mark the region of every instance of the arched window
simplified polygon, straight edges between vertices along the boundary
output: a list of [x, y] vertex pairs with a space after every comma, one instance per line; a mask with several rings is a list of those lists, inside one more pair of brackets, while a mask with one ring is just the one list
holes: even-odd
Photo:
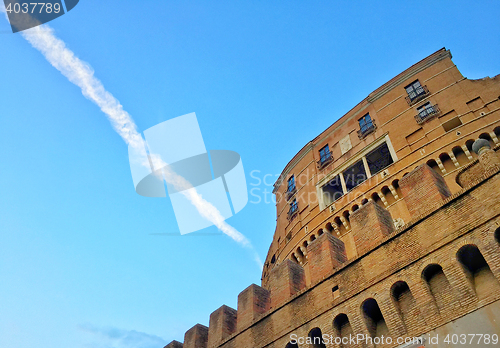
[[500, 127], [496, 127], [494, 130], [495, 135], [498, 137], [500, 137]]
[[326, 346], [324, 343], [322, 335], [322, 332], [320, 328], [313, 328], [309, 333], [309, 335], [308, 335], [311, 339], [312, 345], [311, 343], [311, 348], [326, 348]]
[[318, 232], [318, 236], [320, 236], [324, 233], [323, 229], [319, 229]]
[[299, 348], [298, 344], [296, 343], [291, 343], [291, 342], [287, 344], [285, 348]]
[[376, 300], [371, 298], [364, 301], [362, 305], [362, 311], [364, 315], [365, 323], [370, 334], [372, 338], [376, 337], [387, 336], [389, 332], [387, 325]]
[[347, 231], [345, 227], [340, 218], [341, 217], [335, 217], [334, 220], [334, 222], [337, 226], [340, 233], [340, 234], [344, 234]]
[[371, 196], [373, 201], [383, 207], [384, 207], [384, 205], [380, 198], [380, 197], [377, 192], [374, 192]]
[[347, 222], [349, 222], [350, 212], [346, 210], [346, 211], [343, 212], [343, 215]]
[[438, 309], [441, 310], [447, 308], [455, 298], [450, 297], [450, 294], [452, 294], [452, 289], [448, 280], [443, 271], [442, 267], [437, 264], [431, 264], [425, 268], [422, 274], [423, 278], [427, 285], [430, 292], [434, 299]]
[[448, 173], [452, 171], [456, 168], [452, 160], [448, 154], [449, 153], [443, 153], [439, 155], [439, 159], [440, 159], [445, 169]]
[[325, 229], [326, 227], [326, 229], [330, 234], [333, 233], [334, 229], [331, 223], [329, 223], [331, 222], [327, 223]]
[[442, 172], [437, 163], [434, 159], [431, 159], [427, 161], [426, 164], [437, 172], [437, 173], [442, 174]]
[[401, 189], [399, 185], [399, 180], [397, 179], [392, 182], [392, 185], [396, 191], [396, 192], [398, 196], [400, 200], [403, 196]]
[[473, 157], [477, 158], [477, 154], [472, 150], [472, 146], [474, 142], [474, 140], [470, 139], [466, 141], [466, 144], [465, 142], [467, 148]]
[[296, 250], [296, 254], [298, 258], [299, 261], [301, 262], [305, 262], [305, 256], [303, 252], [299, 246]]
[[496, 242], [500, 244], [500, 228], [497, 228], [494, 234], [494, 235]]
[[361, 201], [361, 205], [364, 205], [368, 203], [368, 199], [365, 198]]
[[390, 205], [396, 202], [396, 200], [388, 186], [384, 186], [381, 191], [385, 198], [388, 204], [389, 205]]
[[[344, 337], [348, 337], [354, 334], [348, 318], [347, 315], [342, 313], [336, 316], [333, 322], [334, 329], [336, 336], [341, 338]], [[348, 345], [345, 345], [341, 343], [339, 347], [343, 348]]]
[[483, 133], [478, 137], [481, 139], [487, 140], [490, 144], [492, 149], [493, 148], [495, 147], [495, 144], [491, 137], [488, 133]]
[[467, 163], [469, 162], [468, 157], [460, 146], [457, 146], [453, 148], [452, 151], [460, 166], [462, 166]]
[[497, 286], [499, 285], [491, 270], [477, 246], [470, 244], [471, 245], [466, 245], [459, 249], [457, 253], [457, 258], [461, 265], [467, 277], [467, 278], [477, 294], [478, 298], [482, 298], [494, 292], [498, 291]]
[[391, 292], [393, 300], [402, 320], [406, 326], [414, 322], [419, 315], [417, 308], [416, 302], [413, 296], [407, 283], [403, 281], [397, 281], [392, 287]]

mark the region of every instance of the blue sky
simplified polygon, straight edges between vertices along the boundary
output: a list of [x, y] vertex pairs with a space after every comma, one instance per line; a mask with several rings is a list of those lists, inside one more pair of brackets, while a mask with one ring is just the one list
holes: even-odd
[[[386, 2], [350, 1], [110, 1], [82, 0], [74, 10], [50, 23], [60, 38], [83, 60], [92, 65], [98, 78], [133, 117], [141, 131], [174, 117], [196, 111], [207, 149], [229, 149], [241, 154], [251, 195], [249, 204], [238, 214], [227, 221], [251, 240], [258, 254], [264, 260], [275, 229], [275, 209], [270, 196], [273, 179], [300, 148], [387, 80], [443, 46], [451, 50], [454, 61], [465, 76], [472, 79], [500, 74], [499, 1]], [[159, 348], [174, 339], [182, 341], [184, 332], [197, 323], [208, 325], [209, 314], [223, 304], [236, 308], [238, 293], [252, 283], [260, 284], [260, 271], [251, 253], [213, 227], [203, 230], [206, 236], [154, 235], [179, 232], [169, 199], [144, 198], [135, 193], [128, 163], [127, 147], [111, 127], [103, 113], [20, 36], [12, 34], [5, 18], [0, 18], [0, 236], [0, 347]], [[268, 174], [267, 185], [258, 181]]]

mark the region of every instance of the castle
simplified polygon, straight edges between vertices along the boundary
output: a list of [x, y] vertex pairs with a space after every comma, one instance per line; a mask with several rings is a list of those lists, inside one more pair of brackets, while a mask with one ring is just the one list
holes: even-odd
[[500, 77], [471, 80], [464, 78], [452, 61], [450, 51], [443, 48], [407, 69], [376, 90], [300, 150], [286, 166], [274, 186], [277, 212], [276, 230], [264, 266], [261, 286], [253, 284], [239, 294], [237, 310], [223, 305], [210, 315], [209, 327], [198, 324], [186, 332], [183, 343], [173, 341], [164, 348], [225, 348], [436, 347], [497, 347], [500, 333], [500, 90]]

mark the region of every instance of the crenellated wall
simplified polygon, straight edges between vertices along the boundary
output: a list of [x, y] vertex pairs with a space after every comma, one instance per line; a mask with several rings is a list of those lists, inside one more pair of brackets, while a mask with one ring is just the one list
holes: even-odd
[[[327, 348], [340, 346], [329, 342], [293, 345], [290, 336], [317, 338], [324, 334], [339, 338], [360, 334], [373, 338], [384, 336], [413, 337], [441, 330], [453, 330], [450, 321], [468, 322], [471, 314], [500, 335], [495, 315], [484, 315], [500, 304], [500, 76], [468, 81], [451, 61], [451, 53], [443, 48], [409, 68], [376, 90], [300, 150], [288, 164], [275, 184], [277, 226], [264, 266], [261, 286], [252, 284], [238, 295], [238, 309], [222, 306], [211, 314], [209, 327], [198, 324], [186, 332], [183, 344], [173, 341], [167, 348], [275, 348]], [[346, 177], [352, 167], [360, 162], [366, 172], [363, 181], [352, 187], [347, 186]], [[326, 202], [322, 188], [338, 176], [343, 195]], [[415, 99], [410, 98], [406, 86], [419, 80], [423, 92]], [[359, 119], [369, 114], [374, 125], [366, 132], [360, 129]], [[318, 155], [328, 144], [331, 156], [323, 163]], [[351, 345], [347, 343], [341, 347], [374, 347], [370, 343]], [[287, 179], [296, 178], [296, 187], [288, 190]], [[384, 157], [369, 157], [381, 148]], [[425, 105], [430, 106], [429, 113], [421, 113]], [[295, 199], [298, 209], [290, 210]], [[376, 345], [391, 348], [398, 344]], [[385, 160], [382, 170], [376, 169]]]
[[[271, 271], [266, 289], [253, 284], [238, 295], [238, 310], [223, 306], [211, 313], [209, 329], [199, 324], [186, 332], [184, 346], [174, 341], [166, 347], [171, 348], [185, 347], [207, 348], [314, 347], [308, 345], [289, 345], [292, 334], [302, 337], [314, 337], [323, 334], [339, 337], [360, 333], [373, 338], [384, 336], [401, 337], [416, 337], [500, 300], [500, 153], [486, 148], [487, 156], [479, 156], [479, 160], [460, 172], [462, 176], [469, 171], [475, 174], [458, 192], [452, 195], [441, 175], [425, 164], [417, 167], [400, 181], [403, 201], [411, 215], [410, 221], [396, 229], [390, 211], [370, 200], [350, 215], [350, 220], [357, 256], [347, 258], [344, 242], [329, 232], [324, 233], [307, 246], [311, 286], [306, 286], [303, 267], [290, 260], [283, 261]], [[339, 347], [330, 342], [315, 347]], [[370, 343], [355, 346], [374, 347]], [[483, 315], [485, 321], [494, 320]], [[398, 344], [389, 344], [385, 347], [394, 347]]]

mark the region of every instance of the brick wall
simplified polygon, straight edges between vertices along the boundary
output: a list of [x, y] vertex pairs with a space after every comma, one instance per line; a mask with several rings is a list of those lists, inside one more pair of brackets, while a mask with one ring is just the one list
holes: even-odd
[[[494, 175], [457, 195], [448, 197], [437, 210], [430, 212], [395, 233], [389, 233], [361, 257], [345, 262], [336, 270], [332, 267], [331, 274], [311, 288], [293, 287], [291, 268], [295, 269], [297, 274], [302, 274], [297, 264], [284, 262], [287, 266], [275, 274], [288, 294], [288, 299], [282, 297], [275, 306], [247, 329], [229, 336], [219, 347], [255, 348], [260, 347], [284, 347], [289, 343], [291, 333], [306, 337], [312, 329], [318, 327], [327, 335], [345, 334], [349, 332], [373, 335], [373, 331], [367, 322], [362, 306], [367, 299], [374, 299], [378, 305], [389, 334], [393, 336], [417, 336], [485, 305], [500, 300], [500, 248], [494, 234], [500, 225], [500, 175]], [[494, 276], [485, 277], [478, 273], [478, 277], [487, 282], [492, 290], [479, 296], [457, 258], [457, 251], [466, 244], [476, 244]], [[396, 300], [393, 287], [399, 282], [405, 282], [407, 287]], [[426, 270], [434, 263], [440, 271], [425, 279]], [[340, 296], [336, 299], [331, 292], [335, 286], [339, 286]], [[334, 318], [348, 319], [340, 322], [340, 328], [334, 325]], [[370, 217], [379, 214], [378, 208], [372, 208]], [[379, 319], [379, 334], [385, 330]], [[435, 182], [433, 176], [426, 176], [430, 181]]]

